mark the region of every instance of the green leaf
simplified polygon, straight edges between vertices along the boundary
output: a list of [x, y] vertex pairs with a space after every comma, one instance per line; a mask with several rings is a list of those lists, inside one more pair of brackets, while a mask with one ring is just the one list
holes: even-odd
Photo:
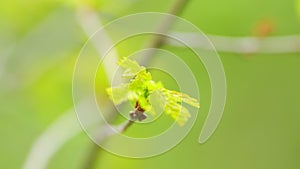
[[186, 94], [185, 94], [175, 91], [170, 90], [163, 88], [162, 90], [164, 95], [166, 99], [166, 106], [165, 110], [167, 114], [168, 114], [181, 126], [185, 124], [190, 117], [190, 113], [189, 112], [186, 108], [182, 106], [182, 102], [184, 102], [195, 107], [199, 108], [199, 104], [196, 99], [192, 98]]
[[158, 91], [160, 90], [155, 90], [149, 97], [149, 101], [151, 106], [151, 110], [148, 112], [153, 116], [155, 116], [163, 112], [165, 108], [166, 101], [164, 96], [163, 96], [162, 92]]
[[129, 84], [121, 84], [120, 86], [108, 88], [106, 89], [108, 94], [110, 98], [113, 102], [113, 103], [117, 105], [127, 100], [128, 100], [129, 90], [128, 88]]
[[188, 120], [191, 116], [187, 109], [180, 104], [176, 102], [170, 101], [172, 100], [167, 100], [167, 101], [165, 109], [166, 114], [170, 115], [178, 124], [178, 125], [183, 126]]
[[171, 95], [173, 95], [173, 96], [178, 98], [178, 101], [183, 102], [184, 102], [190, 105], [198, 108], [200, 107], [198, 102], [197, 99], [193, 98], [186, 94], [181, 93], [176, 91], [171, 91]]
[[132, 78], [128, 84], [123, 84], [118, 87], [115, 87], [107, 89], [108, 94], [115, 104], [119, 104], [127, 100], [131, 101], [134, 106], [137, 101], [142, 109], [146, 112], [150, 113], [154, 116], [159, 113], [163, 111], [170, 116], [181, 126], [185, 124], [191, 116], [188, 110], [184, 107], [182, 105], [183, 102], [195, 107], [199, 108], [199, 104], [197, 100], [193, 98], [186, 94], [164, 88], [162, 83], [153, 81], [152, 78], [151, 73], [147, 71], [145, 67], [141, 66], [135, 61], [131, 60], [127, 58], [123, 58], [118, 64], [124, 68], [125, 68], [124, 74], [121, 76]]
[[145, 70], [145, 67], [141, 66], [135, 61], [129, 59], [125, 57], [118, 62], [118, 63], [121, 67], [125, 68], [125, 70], [122, 76], [128, 78], [132, 78], [138, 73], [143, 70]]

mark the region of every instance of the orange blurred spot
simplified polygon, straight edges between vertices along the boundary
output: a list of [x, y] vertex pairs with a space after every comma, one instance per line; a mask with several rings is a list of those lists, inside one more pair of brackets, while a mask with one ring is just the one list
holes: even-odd
[[259, 37], [266, 37], [272, 34], [275, 28], [274, 23], [272, 20], [268, 19], [264, 19], [260, 21], [259, 21], [255, 26], [253, 30], [253, 35]]

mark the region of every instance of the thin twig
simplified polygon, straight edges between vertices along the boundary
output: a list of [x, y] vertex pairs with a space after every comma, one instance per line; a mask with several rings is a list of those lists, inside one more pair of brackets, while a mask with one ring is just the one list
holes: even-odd
[[[187, 4], [189, 0], [177, 0], [174, 4], [170, 9], [168, 13], [170, 14], [172, 14], [165, 17], [158, 26], [156, 32], [160, 33], [161, 34], [166, 34], [170, 28], [173, 24], [176, 19], [173, 15], [177, 16], [178, 15], [182, 12], [184, 8]], [[160, 35], [154, 35], [147, 45], [146, 48], [158, 48], [162, 46], [164, 42], [165, 38], [164, 36]], [[147, 65], [154, 54], [155, 50], [149, 50], [143, 57], [141, 63], [143, 65]]]
[[97, 51], [99, 55], [100, 59], [104, 57], [106, 53], [106, 49], [111, 47], [112, 46], [113, 46], [109, 53], [108, 52], [106, 58], [110, 58], [108, 59], [103, 59], [103, 63], [108, 81], [111, 82], [113, 78], [114, 74], [114, 71], [117, 70], [118, 66], [117, 67], [118, 55], [117, 51], [115, 48], [112, 41], [109, 36], [104, 30], [100, 31], [95, 34], [94, 34], [98, 29], [102, 27], [102, 23], [99, 18], [96, 12], [92, 9], [86, 6], [80, 8], [77, 12], [78, 22], [85, 34], [86, 34], [89, 38], [92, 34], [94, 37], [90, 39], [93, 45]]
[[135, 121], [130, 120], [127, 122], [126, 123], [123, 127], [121, 131], [121, 132], [125, 132], [134, 122]]
[[[76, 135], [82, 131], [82, 130], [75, 116], [74, 117], [74, 112], [73, 108], [66, 112], [46, 129], [34, 142], [23, 164], [22, 169], [46, 169], [48, 164], [50, 160], [57, 151], [69, 140]], [[79, 105], [84, 107], [87, 111], [89, 108], [85, 108], [84, 104]]]
[[[225, 52], [242, 54], [263, 53], [267, 54], [290, 53], [300, 53], [300, 35], [279, 36], [271, 37], [262, 37], [264, 38], [256, 37], [234, 37], [214, 35], [207, 35], [207, 36], [214, 46], [218, 52]], [[209, 43], [207, 44], [205, 39], [206, 37], [199, 33], [189, 32], [173, 32], [170, 34], [186, 42], [186, 44], [179, 43], [176, 41], [169, 38], [166, 40], [166, 44], [169, 45], [186, 48], [187, 45], [191, 47], [200, 48], [208, 50], [214, 50]]]
[[97, 144], [91, 144], [89, 150], [87, 157], [86, 157], [82, 166], [82, 167], [79, 168], [86, 169], [93, 169], [90, 167], [95, 166], [96, 159], [100, 151], [99, 152], [100, 148]]
[[[169, 13], [173, 15], [177, 15], [183, 10], [186, 5], [188, 1], [189, 0], [176, 0], [174, 4], [171, 8], [169, 12]], [[167, 32], [174, 22], [174, 17], [167, 17], [158, 25], [158, 29], [157, 31], [161, 33]], [[83, 169], [91, 169], [94, 167], [95, 163], [96, 162], [89, 160], [92, 159], [96, 160], [98, 155], [99, 155], [99, 150], [96, 154], [94, 150], [90, 150], [90, 155], [87, 156], [89, 157], [83, 166]], [[160, 48], [163, 43], [164, 38], [161, 36], [154, 36], [150, 41], [149, 45], [146, 47], [151, 48]], [[129, 121], [125, 123], [126, 124], [120, 126], [119, 131], [121, 132], [125, 132], [134, 122], [130, 120]], [[154, 53], [149, 52], [143, 57], [142, 64], [147, 65], [150, 61], [151, 57]], [[86, 19], [90, 22], [100, 22], [94, 17], [90, 17], [92, 18], [83, 18], [81, 19]], [[110, 132], [106, 131], [104, 131], [105, 135], [103, 138], [110, 136]], [[81, 24], [84, 22], [80, 22], [81, 26], [86, 30], [87, 30], [86, 26]], [[89, 12], [90, 14], [94, 13], [94, 11], [90, 10]], [[97, 146], [93, 146], [92, 149], [99, 149], [95, 147]], [[91, 36], [88, 33], [87, 36]], [[115, 112], [111, 112], [112, 115]], [[95, 16], [97, 15], [93, 15], [91, 16]], [[94, 45], [97, 46], [99, 45]]]
[[[93, 169], [96, 164], [97, 156], [98, 158], [100, 154], [103, 153], [102, 149], [98, 145], [93, 142], [93, 143], [89, 149], [88, 155], [87, 156], [81, 168], [82, 169]], [[120, 133], [124, 133], [134, 122], [135, 121], [129, 120], [128, 121], [116, 127], [113, 127], [116, 129], [111, 131], [111, 127], [108, 126], [101, 129], [103, 130], [98, 132], [101, 133], [106, 133], [101, 135], [103, 136], [100, 138], [98, 138], [98, 142], [99, 140], [103, 142], [106, 138], [115, 134], [115, 131], [116, 130], [120, 132]]]

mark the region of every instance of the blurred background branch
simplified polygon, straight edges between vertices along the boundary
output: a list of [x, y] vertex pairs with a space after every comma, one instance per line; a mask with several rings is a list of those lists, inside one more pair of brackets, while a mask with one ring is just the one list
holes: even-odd
[[[89, 38], [94, 32], [102, 26], [100, 19], [96, 13], [93, 9], [84, 8], [86, 9], [78, 9], [79, 22], [86, 34]], [[99, 35], [95, 34], [95, 36], [102, 36], [102, 39], [95, 37], [92, 38], [92, 41], [98, 52], [100, 56], [104, 56], [103, 49], [102, 45], [114, 46], [112, 42], [107, 34]], [[94, 156], [100, 155], [100, 151], [96, 151], [101, 149], [99, 149], [98, 145], [94, 144], [91, 148], [89, 155], [87, 155], [88, 159], [86, 161], [83, 165], [83, 169], [90, 169], [95, 165], [95, 161], [90, 159], [98, 159]], [[158, 25], [157, 32], [163, 33], [167, 33], [169, 29], [175, 21], [175, 18], [171, 16], [168, 16]], [[176, 0], [168, 12], [173, 15], [179, 15], [182, 11], [186, 5], [189, 0]], [[163, 44], [164, 37], [160, 36], [154, 36], [149, 42], [146, 48], [160, 48]], [[143, 65], [148, 65], [151, 59], [154, 54], [151, 50], [145, 54], [140, 62]], [[108, 70], [117, 70], [116, 66], [110, 66], [114, 64], [104, 62], [105, 69], [108, 73], [108, 77], [111, 81], [113, 73]], [[101, 138], [102, 137], [101, 141], [110, 136], [115, 132], [110, 132], [109, 133], [110, 129], [105, 129], [98, 132]], [[120, 132], [124, 132], [132, 125], [133, 121], [129, 120], [123, 124], [118, 127]], [[113, 49], [113, 56], [106, 56], [111, 58], [109, 62], [117, 63], [117, 57], [115, 49]], [[117, 112], [113, 110], [109, 112], [110, 116], [110, 119], [112, 122]]]
[[[208, 35], [208, 38], [211, 40], [217, 51], [222, 52], [226, 52], [242, 54], [261, 53], [295, 53], [300, 52], [299, 45], [300, 39], [299, 35], [284, 36], [278, 37], [234, 37], [228, 36]], [[64, 115], [51, 125], [37, 140], [33, 145], [30, 153], [24, 166], [24, 169], [31, 169], [35, 168], [39, 169], [46, 168], [47, 164], [51, 158], [66, 141], [81, 131], [78, 127], [71, 129], [67, 127], [74, 126], [77, 121], [71, 118], [70, 111], [66, 113], [61, 113]], [[87, 6], [83, 6], [77, 9], [77, 21], [87, 37], [92, 36], [97, 30], [103, 26], [101, 20], [97, 11]], [[200, 39], [201, 42], [201, 36], [192, 32], [170, 32], [190, 43], [185, 45], [211, 50], [213, 50], [204, 44], [193, 43]], [[116, 63], [119, 57], [116, 49], [112, 48], [107, 57], [109, 57], [104, 64], [105, 69], [108, 80], [111, 81], [114, 72], [110, 71], [116, 69]], [[91, 39], [100, 56], [105, 56], [104, 49], [108, 46], [113, 46], [113, 42], [109, 38], [108, 34], [105, 33], [101, 35], [94, 34], [103, 38], [96, 38]], [[187, 47], [170, 39], [165, 39], [161, 36], [154, 36], [146, 45], [146, 48], [160, 48], [163, 44], [177, 47]], [[91, 168], [95, 165], [95, 161], [101, 152], [97, 144], [93, 144], [87, 154], [82, 168]], [[170, 9], [169, 13], [173, 15], [180, 15], [189, 0], [177, 0]], [[165, 18], [157, 28], [158, 32], [166, 33], [174, 22], [174, 18], [170, 17], [169, 18]], [[108, 128], [104, 127], [99, 129], [101, 140], [104, 140], [112, 134]], [[148, 52], [146, 56], [143, 57], [142, 64], [146, 65], [151, 61], [151, 57], [155, 53]], [[120, 133], [126, 130], [129, 123], [126, 122], [118, 127]], [[116, 113], [113, 109], [110, 113], [110, 120], [113, 121]], [[52, 143], [52, 147], [44, 149], [51, 139]], [[68, 131], [74, 131], [67, 134], [57, 134], [60, 132], [66, 132]], [[40, 159], [38, 163], [34, 160]], [[70, 122], [71, 119], [72, 125]]]
[[[225, 36], [211, 35], [207, 35], [218, 52], [225, 52], [241, 54], [245, 54], [260, 53], [269, 54], [292, 53], [300, 53], [300, 35], [279, 36], [275, 37], [235, 37]], [[190, 32], [174, 32], [170, 34], [172, 34], [187, 42], [188, 42], [188, 46], [201, 48], [209, 50], [214, 50], [209, 47], [206, 43], [197, 43], [205, 40], [201, 40], [204, 36], [199, 34]], [[180, 47], [186, 47], [186, 46], [176, 41], [171, 39], [167, 39], [166, 44], [173, 46]]]
[[[5, 168], [22, 168], [26, 169], [91, 168], [92, 166], [100, 168], [141, 168], [150, 169], [159, 167], [168, 168], [198, 168], [200, 163], [203, 168], [243, 168], [247, 169], [260, 168], [299, 168], [300, 164], [297, 160], [300, 138], [296, 133], [299, 131], [299, 75], [299, 28], [300, 0], [282, 0], [208, 1], [190, 1], [187, 9], [181, 16], [203, 30], [220, 53], [228, 80], [228, 102], [222, 126], [215, 135], [213, 141], [200, 147], [194, 139], [201, 125], [195, 125], [189, 137], [171, 151], [160, 156], [139, 161], [114, 156], [100, 149], [84, 135], [76, 118], [72, 103], [71, 83], [74, 63], [84, 42], [103, 24], [120, 17], [138, 12], [165, 12], [167, 7], [175, 0], [158, 1], [138, 0], [98, 0], [76, 1], [19, 1], [13, 0], [0, 2], [0, 19], [2, 24], [0, 28], [0, 112], [1, 154], [0, 167]], [[189, 64], [194, 72], [201, 76], [202, 100], [209, 105], [209, 94], [205, 93], [209, 86], [209, 81], [205, 78], [207, 74], [200, 64], [193, 63], [192, 59], [185, 57], [189, 52], [186, 47], [172, 40], [153, 36], [152, 40], [145, 43], [145, 47], [166, 48], [176, 54], [184, 56], [184, 60]], [[274, 33], [265, 35], [251, 34], [253, 24], [265, 17], [271, 18], [278, 27]], [[211, 50], [211, 48], [195, 42], [199, 35], [192, 32], [169, 32], [189, 41], [191, 46]], [[128, 52], [122, 48], [110, 51], [112, 59], [104, 65], [107, 78], [111, 77], [111, 68], [120, 55]], [[105, 39], [96, 39], [93, 43], [100, 56], [104, 55], [100, 47], [113, 44], [108, 35], [103, 35]], [[177, 5], [169, 13], [179, 15], [187, 1], [177, 1]], [[98, 130], [105, 139], [110, 130], [102, 126]], [[245, 54], [258, 54], [253, 60], [239, 59]], [[198, 121], [204, 119], [206, 104], [203, 104]], [[157, 29], [168, 32], [168, 25], [158, 25]], [[127, 46], [134, 48], [140, 46], [132, 43]], [[168, 23], [173, 21], [167, 19], [161, 22]], [[89, 8], [85, 3], [91, 3], [93, 7]], [[85, 104], [86, 100], [82, 100], [78, 105]], [[149, 53], [147, 59], [151, 59], [153, 54]], [[150, 61], [142, 60], [144, 66]], [[116, 118], [112, 115], [111, 122]], [[88, 112], [88, 107], [83, 106]]]

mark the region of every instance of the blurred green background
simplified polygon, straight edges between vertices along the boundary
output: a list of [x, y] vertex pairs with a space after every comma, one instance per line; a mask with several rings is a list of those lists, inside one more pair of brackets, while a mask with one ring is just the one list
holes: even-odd
[[[95, 161], [93, 168], [119, 168], [126, 169], [141, 168], [145, 169], [160, 168], [178, 168], [241, 169], [280, 169], [284, 168], [293, 169], [300, 169], [300, 124], [300, 74], [300, 53], [262, 54], [247, 54], [225, 53], [219, 52], [226, 73], [228, 90], [226, 107], [221, 123], [213, 136], [204, 144], [198, 144], [199, 133], [205, 120], [210, 104], [209, 80], [204, 68], [187, 58], [183, 58], [199, 76], [204, 78], [199, 79], [201, 96], [201, 107], [197, 121], [190, 133], [180, 144], [168, 152], [155, 157], [144, 159], [133, 159], [120, 157], [101, 150], [94, 159], [90, 156], [94, 148], [92, 141], [82, 132], [69, 139], [50, 159], [46, 168], [51, 169], [82, 169], [88, 160]], [[171, 0], [160, 1], [156, 0], [102, 0], [96, 1], [31, 0], [27, 1], [17, 0], [5, 0], [0, 2], [0, 128], [1, 137], [0, 142], [0, 168], [13, 169], [22, 168], [35, 141], [52, 124], [61, 116], [67, 112], [71, 111], [74, 117], [72, 97], [72, 76], [75, 63], [80, 50], [88, 37], [83, 31], [78, 20], [78, 9], [84, 5], [90, 5], [99, 17], [103, 24], [122, 16], [139, 12], [167, 12], [175, 1]], [[231, 37], [256, 36], [261, 37], [295, 35], [300, 34], [300, 3], [295, 0], [230, 0], [226, 1], [218, 0], [190, 0], [180, 15], [200, 28], [204, 33]], [[139, 43], [132, 42], [118, 48], [119, 55], [127, 55], [129, 50], [140, 47]], [[164, 45], [163, 48], [182, 56], [187, 53], [186, 49]], [[36, 158], [37, 164], [41, 160]], [[51, 139], [49, 143], [51, 148]]]

